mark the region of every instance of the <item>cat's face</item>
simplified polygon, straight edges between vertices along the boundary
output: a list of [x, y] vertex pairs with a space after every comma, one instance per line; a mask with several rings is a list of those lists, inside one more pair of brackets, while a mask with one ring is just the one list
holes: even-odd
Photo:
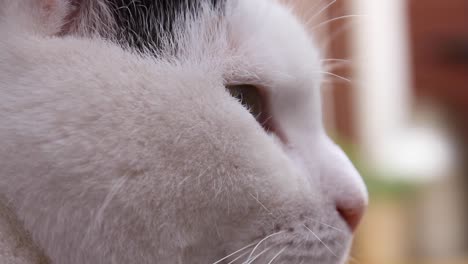
[[[347, 256], [353, 233], [367, 203], [367, 193], [360, 177], [345, 155], [326, 135], [322, 126], [320, 101], [321, 59], [313, 41], [295, 17], [277, 2], [265, 0], [230, 0], [214, 9], [207, 2], [187, 13], [188, 20], [173, 20], [171, 42], [149, 46], [143, 56], [113, 43], [91, 36], [86, 27], [93, 24], [101, 36], [107, 35], [103, 26], [124, 27], [126, 23], [112, 21], [112, 13], [97, 23], [89, 12], [86, 17], [57, 0], [21, 0], [25, 6], [4, 0], [0, 5], [8, 6], [15, 17], [4, 11], [0, 29], [2, 34], [14, 32], [14, 36], [0, 41], [0, 106], [2, 122], [12, 128], [0, 135], [13, 142], [30, 142], [28, 154], [1, 153], [2, 166], [9, 166], [9, 171], [26, 170], [17, 177], [27, 177], [28, 164], [37, 164], [29, 170], [44, 171], [48, 176], [18, 183], [19, 187], [10, 187], [7, 196], [15, 197], [15, 190], [30, 188], [27, 196], [10, 199], [17, 202], [18, 213], [38, 244], [50, 258], [58, 263], [163, 263], [310, 263], [333, 264], [343, 263]], [[93, 7], [100, 16], [112, 12], [93, 1], [76, 1], [84, 9]], [[39, 16], [18, 16], [31, 4], [42, 11]], [[126, 1], [135, 6], [127, 6], [129, 13], [144, 7], [147, 1]], [[38, 216], [33, 209], [37, 200], [47, 208]], [[70, 217], [67, 223], [55, 216], [60, 211], [62, 217]], [[128, 46], [136, 45], [137, 31]], [[58, 22], [77, 16], [74, 22]], [[251, 108], [250, 112], [234, 96]], [[13, 109], [27, 109], [19, 114]]]

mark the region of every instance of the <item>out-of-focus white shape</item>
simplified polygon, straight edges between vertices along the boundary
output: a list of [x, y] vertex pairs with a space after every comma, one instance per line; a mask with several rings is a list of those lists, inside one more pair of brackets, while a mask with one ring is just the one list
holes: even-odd
[[428, 179], [444, 174], [449, 162], [451, 149], [444, 135], [432, 127], [424, 125], [416, 126], [410, 124], [411, 104], [409, 45], [407, 34], [407, 24], [406, 0], [353, 0], [351, 9], [353, 14], [363, 15], [362, 19], [354, 32], [353, 41], [354, 56], [353, 60], [356, 64], [356, 73], [353, 90], [355, 91], [354, 102], [357, 107], [356, 117], [358, 130], [362, 143], [362, 152], [367, 161], [377, 168], [383, 170], [386, 175], [405, 176], [407, 180]]
[[448, 136], [441, 130], [436, 127], [431, 127], [423, 124], [422, 126], [408, 127], [403, 129], [379, 144], [380, 151], [375, 151], [377, 156], [374, 157], [376, 167], [385, 172], [384, 175], [396, 177], [411, 177], [411, 180], [421, 181], [430, 180], [445, 176], [452, 170], [454, 157], [454, 151]]
[[358, 127], [365, 144], [371, 149], [395, 130], [400, 128], [402, 124], [407, 120], [410, 109], [410, 88], [408, 48], [406, 29], [406, 12], [403, 0], [356, 0], [350, 2], [354, 3], [352, 13], [363, 15], [354, 33], [354, 61], [357, 67], [355, 84], [357, 113], [359, 122]]

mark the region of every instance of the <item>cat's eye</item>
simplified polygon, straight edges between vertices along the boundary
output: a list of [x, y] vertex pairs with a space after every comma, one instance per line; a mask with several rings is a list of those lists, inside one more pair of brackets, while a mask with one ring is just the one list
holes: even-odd
[[264, 108], [264, 104], [263, 99], [258, 88], [252, 85], [244, 84], [239, 85], [230, 85], [226, 86], [226, 87], [230, 94], [240, 102], [245, 108], [249, 110], [254, 117], [259, 121], [263, 113]]
[[238, 85], [227, 85], [226, 88], [232, 97], [236, 98], [255, 118], [260, 125], [269, 133], [273, 133], [286, 142], [286, 140], [283, 134], [277, 125], [275, 125], [274, 118], [269, 110], [268, 103], [268, 99], [267, 95], [264, 91], [253, 85], [247, 84], [242, 84]]

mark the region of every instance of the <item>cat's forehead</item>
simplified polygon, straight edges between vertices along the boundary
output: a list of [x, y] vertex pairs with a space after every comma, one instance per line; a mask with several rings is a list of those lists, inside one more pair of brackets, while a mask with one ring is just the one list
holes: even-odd
[[258, 1], [240, 0], [227, 5], [228, 37], [229, 41], [234, 43], [237, 47], [235, 54], [242, 60], [241, 64], [257, 76], [265, 81], [270, 82], [279, 88], [298, 89], [296, 90], [317, 88], [321, 80], [319, 52], [315, 46], [311, 37], [291, 11], [275, 1], [262, 0]]
[[[198, 19], [202, 21], [201, 23], [194, 22], [196, 26], [192, 29], [189, 23], [188, 35], [194, 37], [182, 38], [179, 42], [186, 42], [189, 50], [189, 56], [198, 53], [200, 58], [209, 50], [225, 51], [217, 55], [226, 67], [227, 82], [240, 82], [251, 81], [263, 83], [281, 88], [303, 88], [312, 89], [320, 84], [320, 62], [318, 49], [314, 45], [312, 38], [291, 11], [284, 6], [273, 0], [242, 0], [232, 1], [228, 0], [223, 7], [223, 11], [213, 16], [210, 12], [202, 11]], [[218, 23], [222, 25], [211, 32], [214, 23]], [[205, 35], [207, 29], [209, 34], [215, 34], [214, 38]], [[219, 20], [213, 19], [217, 15], [221, 15]], [[195, 43], [204, 43], [199, 46]]]

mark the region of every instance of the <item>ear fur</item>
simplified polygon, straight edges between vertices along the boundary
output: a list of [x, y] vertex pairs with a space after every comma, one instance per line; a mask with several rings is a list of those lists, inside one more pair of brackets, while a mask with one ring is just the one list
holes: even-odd
[[14, 30], [16, 30], [11, 32], [25, 32], [32, 33], [44, 36], [51, 36], [59, 34], [73, 10], [73, 6], [69, 0], [0, 0], [0, 28]]

